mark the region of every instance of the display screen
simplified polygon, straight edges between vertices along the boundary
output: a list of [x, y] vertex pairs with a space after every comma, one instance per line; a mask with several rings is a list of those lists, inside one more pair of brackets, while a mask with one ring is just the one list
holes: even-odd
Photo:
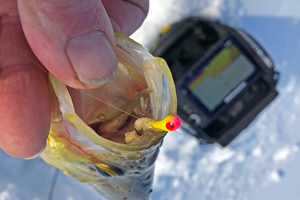
[[217, 107], [223, 103], [227, 103], [234, 97], [233, 93], [239, 93], [247, 84], [246, 80], [256, 71], [256, 67], [252, 63], [239, 49], [230, 39], [224, 45], [222, 49], [199, 70], [195, 70], [193, 77], [189, 79], [186, 86], [210, 112], [214, 111]]

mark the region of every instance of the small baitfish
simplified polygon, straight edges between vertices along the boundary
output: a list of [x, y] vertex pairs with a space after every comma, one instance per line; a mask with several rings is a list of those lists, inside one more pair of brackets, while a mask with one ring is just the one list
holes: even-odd
[[50, 81], [52, 86], [49, 90], [51, 105], [51, 126], [46, 148], [41, 157], [48, 163], [57, 167], [66, 174], [82, 182], [87, 183], [100, 193], [105, 199], [124, 200], [134, 200], [149, 199], [152, 188], [155, 161], [164, 137], [169, 130], [174, 131], [180, 126], [181, 122], [176, 115], [177, 103], [174, 82], [168, 67], [164, 60], [160, 58], [155, 58], [140, 45], [120, 32], [115, 31], [115, 35], [118, 46], [117, 52], [118, 62], [118, 70], [114, 79], [97, 89], [81, 91], [69, 88], [50, 74]]

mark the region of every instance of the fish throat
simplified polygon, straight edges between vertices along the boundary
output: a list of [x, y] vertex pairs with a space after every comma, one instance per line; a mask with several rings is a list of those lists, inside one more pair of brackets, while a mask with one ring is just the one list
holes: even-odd
[[[134, 128], [136, 120], [140, 118], [147, 118], [151, 119], [154, 117], [152, 106], [154, 104], [151, 100], [151, 94], [154, 86], [148, 85], [145, 75], [146, 73], [140, 65], [139, 61], [134, 58], [130, 53], [119, 46], [117, 53], [119, 60], [117, 75], [109, 82], [97, 89], [89, 90], [85, 90], [84, 93], [72, 88], [67, 88], [70, 94], [74, 105], [75, 111], [82, 120], [100, 136], [108, 140], [119, 143], [126, 144], [134, 140], [138, 139], [141, 133]], [[131, 134], [127, 135], [127, 133], [131, 132]]]
[[140, 92], [137, 92], [136, 96], [126, 103], [125, 110], [117, 110], [110, 115], [115, 117], [113, 118], [109, 117], [108, 119], [103, 116], [98, 116], [99, 122], [91, 123], [93, 124], [88, 124], [98, 135], [106, 139], [110, 140], [114, 142], [127, 144], [134, 140], [137, 140], [143, 133], [142, 129], [147, 128], [147, 124], [143, 127], [139, 127], [139, 131], [135, 128], [135, 124], [136, 120], [143, 118], [152, 118], [152, 112], [151, 104], [149, 89], [145, 89]]

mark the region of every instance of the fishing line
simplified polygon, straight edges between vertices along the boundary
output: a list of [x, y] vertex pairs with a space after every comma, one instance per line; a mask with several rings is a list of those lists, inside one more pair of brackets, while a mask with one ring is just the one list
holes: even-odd
[[[28, 59], [31, 61], [43, 71], [47, 74], [49, 74], [49, 73], [45, 68], [41, 66], [30, 58], [30, 57], [25, 54], [20, 50], [11, 44], [1, 36], [0, 37], [1, 39], [7, 43], [7, 44], [15, 49], [23, 55]], [[77, 89], [73, 88], [76, 90], [84, 94], [93, 98], [110, 106], [123, 112], [124, 113], [125, 113], [137, 119], [138, 119], [138, 117], [133, 115], [132, 114], [125, 111], [119, 108], [104, 101], [87, 93], [82, 91], [82, 90]]]
[[7, 43], [7, 44], [15, 49], [28, 59], [41, 69], [43, 71], [47, 74], [49, 73], [49, 72], [37, 63], [24, 53], [16, 47], [10, 43], [1, 36], [0, 37], [1, 39]]
[[[116, 109], [121, 111], [122, 112], [127, 114], [137, 119], [140, 119], [136, 116], [132, 115], [132, 114], [113, 105], [106, 102], [105, 101], [98, 98], [85, 92], [81, 90], [73, 88], [76, 90], [86, 95], [110, 106]], [[47, 74], [49, 74], [49, 73], [44, 67], [39, 65], [38, 63], [33, 60], [28, 56], [16, 47], [14, 46], [9, 42], [1, 36], [0, 35], [0, 39], [1, 39], [5, 42], [10, 46], [17, 50], [19, 52], [23, 55], [38, 67]], [[176, 132], [180, 134], [180, 135], [182, 134], [176, 131], [169, 131], [172, 132]]]
[[135, 119], [140, 119], [138, 117], [131, 114], [130, 113], [123, 110], [117, 107], [106, 102], [102, 100], [87, 93], [83, 91], [79, 90], [78, 91], [83, 93], [84, 94], [93, 98], [101, 102], [105, 103], [110, 106], [123, 112], [131, 116], [137, 118]]
[[[59, 173], [59, 169], [57, 168], [55, 168], [54, 175], [53, 173], [51, 184], [49, 190], [48, 196], [48, 200], [53, 200], [53, 195], [55, 187]], [[0, 39], [5, 42], [10, 46], [17, 50], [19, 52], [33, 63], [43, 71], [47, 74], [49, 74], [49, 73], [44, 67], [39, 65], [39, 63], [38, 63], [33, 60], [28, 56], [16, 47], [10, 43], [5, 39], [1, 36], [0, 35]], [[136, 116], [135, 116], [128, 112], [106, 102], [98, 98], [83, 91], [78, 89], [74, 89], [90, 97], [95, 99], [112, 107], [137, 119], [140, 119]], [[181, 135], [181, 133], [177, 131], [169, 131], [172, 132], [176, 132]]]
[[48, 195], [48, 200], [52, 200], [53, 199], [53, 195], [55, 187], [57, 180], [58, 175], [59, 173], [59, 169], [55, 167], [55, 169], [52, 179]]

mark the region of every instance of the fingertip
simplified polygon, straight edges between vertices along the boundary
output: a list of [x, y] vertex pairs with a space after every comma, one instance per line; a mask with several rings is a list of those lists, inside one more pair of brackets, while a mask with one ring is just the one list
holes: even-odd
[[45, 150], [46, 144], [46, 140], [44, 141], [30, 141], [18, 140], [15, 138], [10, 139], [12, 140], [8, 140], [6, 141], [7, 145], [5, 145], [2, 147], [4, 151], [8, 154], [13, 157], [20, 158], [29, 159], [33, 159], [37, 157]]
[[50, 106], [48, 94], [48, 75], [44, 70], [46, 69], [41, 69], [41, 65], [34, 56], [28, 45], [24, 36], [18, 16], [14, 15], [7, 15], [2, 17], [0, 21], [1, 25], [0, 54], [0, 138], [0, 147], [6, 152], [12, 156], [20, 158], [28, 158], [39, 153], [46, 143], [50, 127]]
[[[6, 128], [6, 131], [1, 133], [1, 140], [0, 145], [3, 150], [8, 154], [14, 157], [21, 158], [31, 159], [36, 157], [42, 153], [46, 146], [46, 142], [48, 135], [49, 130], [48, 129], [46, 125], [45, 128], [41, 127], [41, 128], [37, 127], [37, 129], [36, 129], [32, 126], [30, 131], [29, 129], [30, 134], [26, 133], [27, 129], [26, 127], [22, 127], [24, 128], [16, 131], [13, 127], [9, 130]], [[43, 132], [40, 132], [39, 129], [45, 129]], [[39, 126], [40, 125], [36, 125], [34, 126]]]
[[[21, 158], [29, 158], [34, 156], [41, 152], [41, 151], [45, 146], [50, 127], [50, 109], [47, 85], [47, 75], [39, 69], [35, 70], [30, 69], [32, 66], [15, 66], [2, 71], [0, 78], [0, 127], [0, 146], [5, 152], [14, 157]], [[15, 67], [15, 71], [11, 69]]]
[[47, 145], [46, 146], [46, 142], [45, 144], [38, 153], [33, 154], [29, 157], [24, 156], [23, 158], [27, 160], [33, 159], [37, 157], [43, 153]]
[[142, 24], [144, 21], [148, 13], [149, 9], [149, 0], [128, 0], [124, 1], [114, 0], [102, 0], [103, 3], [105, 7], [111, 22], [114, 28], [122, 32], [126, 35], [128, 36], [135, 32]]

